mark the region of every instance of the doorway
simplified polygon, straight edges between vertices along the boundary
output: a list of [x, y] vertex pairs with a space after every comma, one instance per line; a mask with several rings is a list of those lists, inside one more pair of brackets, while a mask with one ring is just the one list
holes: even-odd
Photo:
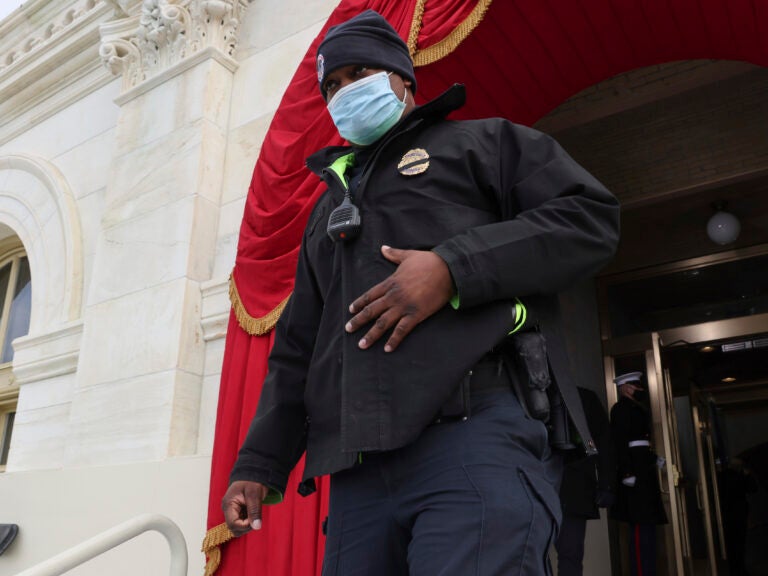
[[[723, 256], [706, 261], [686, 262], [619, 278], [605, 279], [600, 286], [603, 310], [610, 309], [607, 332], [602, 333], [608, 407], [618, 400], [613, 378], [620, 373], [643, 371], [649, 394], [648, 409], [654, 452], [666, 462], [657, 472], [668, 523], [657, 528], [657, 568], [658, 574], [738, 576], [742, 574], [768, 574], [764, 542], [768, 539], [768, 511], [766, 507], [768, 444], [768, 250], [758, 249], [744, 258]], [[611, 522], [611, 549], [613, 574], [629, 574], [627, 526]]]

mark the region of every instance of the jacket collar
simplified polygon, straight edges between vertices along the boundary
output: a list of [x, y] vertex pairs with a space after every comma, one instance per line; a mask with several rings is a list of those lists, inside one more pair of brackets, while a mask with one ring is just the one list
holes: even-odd
[[[428, 102], [415, 108], [372, 146], [378, 147], [396, 135], [406, 131], [424, 122], [432, 122], [443, 119], [450, 113], [462, 107], [467, 99], [464, 85], [454, 84], [439, 96]], [[306, 159], [306, 166], [315, 173], [319, 175], [338, 158], [353, 151], [355, 147], [349, 146], [332, 146], [321, 149]]]

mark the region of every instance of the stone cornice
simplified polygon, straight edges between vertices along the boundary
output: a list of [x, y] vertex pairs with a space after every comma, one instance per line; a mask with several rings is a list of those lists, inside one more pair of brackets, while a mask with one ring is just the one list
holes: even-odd
[[58, 330], [45, 334], [21, 337], [14, 341], [15, 354], [13, 364], [13, 371], [16, 383], [20, 386], [30, 382], [38, 381], [75, 372], [78, 364], [83, 327], [82, 321], [76, 321]]
[[122, 92], [128, 92], [156, 77], [165, 78], [167, 70], [180, 69], [180, 63], [201, 54], [220, 54], [219, 60], [232, 62], [237, 45], [241, 17], [250, 0], [143, 0], [140, 5], [124, 11], [125, 17], [102, 25], [100, 29], [101, 37], [100, 55], [105, 66], [115, 75], [122, 75]]
[[58, 45], [65, 39], [71, 37], [100, 17], [113, 13], [113, 8], [103, 1], [91, 0], [31, 0], [0, 23], [0, 81], [29, 65], [28, 60], [45, 54], [52, 51], [58, 51]]
[[115, 11], [113, 6], [102, 1], [90, 0], [31, 0], [0, 23], [0, 144], [4, 143], [96, 89], [114, 80], [100, 65], [98, 53], [99, 39], [98, 24], [114, 17]]
[[228, 278], [207, 281], [201, 285], [202, 306], [201, 321], [201, 325], [203, 329], [203, 338], [207, 342], [225, 337], [229, 319], [231, 306], [229, 299], [229, 287]]

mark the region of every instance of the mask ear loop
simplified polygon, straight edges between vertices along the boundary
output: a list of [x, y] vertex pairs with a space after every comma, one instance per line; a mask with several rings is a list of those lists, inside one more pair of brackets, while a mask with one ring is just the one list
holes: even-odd
[[[408, 92], [408, 90], [404, 83], [403, 84], [404, 90], [404, 94], [401, 100], [399, 99], [405, 106], [407, 98]], [[386, 74], [388, 78], [395, 72], [391, 71]]]

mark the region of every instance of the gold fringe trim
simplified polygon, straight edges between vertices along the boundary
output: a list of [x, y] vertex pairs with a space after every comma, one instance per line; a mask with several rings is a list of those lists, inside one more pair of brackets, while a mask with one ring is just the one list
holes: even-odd
[[234, 275], [230, 273], [229, 282], [229, 295], [232, 307], [239, 325], [250, 335], [264, 335], [274, 328], [275, 325], [288, 301], [290, 294], [271, 311], [264, 316], [259, 318], [255, 318], [248, 313], [241, 299], [235, 283]]
[[467, 18], [462, 22], [445, 38], [423, 50], [419, 50], [416, 45], [416, 40], [421, 28], [424, 11], [425, 0], [418, 0], [409, 36], [408, 45], [414, 61], [414, 66], [424, 66], [440, 60], [455, 50], [469, 35], [483, 19], [493, 0], [479, 0]]
[[415, 7], [407, 45], [412, 59], [418, 51], [417, 44], [418, 36], [421, 30], [426, 1], [427, 0], [417, 0]]
[[201, 551], [206, 555], [207, 559], [205, 567], [204, 576], [212, 576], [217, 570], [221, 562], [221, 551], [220, 546], [232, 539], [234, 535], [228, 528], [225, 522], [208, 530], [202, 544]]

